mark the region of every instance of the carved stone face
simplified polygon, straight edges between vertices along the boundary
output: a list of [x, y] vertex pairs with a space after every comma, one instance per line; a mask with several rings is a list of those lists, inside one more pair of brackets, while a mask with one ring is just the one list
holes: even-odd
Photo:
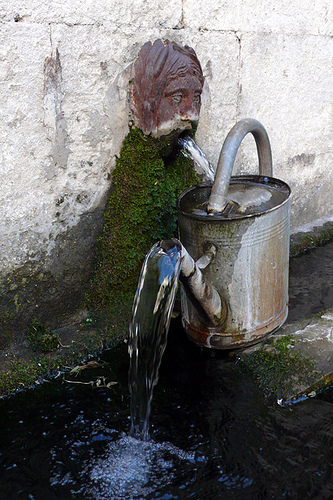
[[202, 87], [196, 78], [188, 73], [186, 76], [170, 81], [165, 88], [164, 94], [161, 99], [157, 112], [156, 121], [156, 130], [152, 130], [152, 134], [157, 137], [168, 134], [173, 130], [177, 130], [181, 131], [187, 129], [191, 129], [193, 124], [198, 123], [201, 104], [201, 97]]
[[167, 41], [156, 40], [153, 45], [148, 41], [142, 48], [134, 67], [135, 75], [130, 90], [130, 104], [135, 124], [147, 135], [151, 133], [155, 137], [160, 137], [174, 131], [189, 129], [198, 122], [201, 103], [201, 94], [204, 81], [200, 64], [193, 49], [187, 46], [183, 47]]

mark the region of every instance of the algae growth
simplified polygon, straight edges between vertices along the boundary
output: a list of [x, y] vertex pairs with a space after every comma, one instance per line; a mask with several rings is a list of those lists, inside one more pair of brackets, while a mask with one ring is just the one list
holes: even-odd
[[267, 340], [261, 348], [252, 352], [245, 354], [241, 359], [241, 364], [252, 376], [266, 395], [288, 400], [292, 396], [301, 393], [304, 388], [311, 387], [318, 379], [318, 373], [315, 361], [311, 358], [294, 349], [295, 342], [291, 336], [286, 335], [277, 339], [273, 337]]
[[134, 294], [142, 264], [146, 254], [155, 242], [162, 239], [169, 239], [177, 236], [177, 220], [176, 201], [182, 191], [200, 182], [194, 171], [192, 161], [177, 152], [177, 135], [171, 135], [157, 140], [145, 135], [138, 128], [132, 128], [124, 141], [112, 178], [113, 188], [105, 215], [103, 231], [97, 242], [97, 269], [88, 296], [88, 307], [96, 309], [107, 308], [112, 304], [123, 302], [125, 296]]
[[60, 341], [58, 335], [53, 332], [47, 328], [42, 324], [38, 318], [35, 318], [31, 323], [28, 329], [27, 334], [27, 338], [30, 345], [33, 349], [39, 350], [44, 353], [51, 352], [58, 348]]
[[291, 235], [290, 242], [290, 257], [297, 257], [317, 247], [325, 245], [333, 240], [333, 221], [328, 221], [321, 226], [312, 228], [312, 230], [307, 232], [302, 232], [296, 233]]

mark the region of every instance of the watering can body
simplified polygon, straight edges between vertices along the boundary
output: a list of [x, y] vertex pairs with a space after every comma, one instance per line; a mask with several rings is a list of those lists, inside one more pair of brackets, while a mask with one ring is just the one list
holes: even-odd
[[192, 204], [193, 198], [197, 200], [206, 198], [211, 187], [204, 184], [199, 185], [184, 192], [179, 199], [179, 232], [180, 240], [194, 260], [198, 260], [202, 255], [208, 243], [216, 245], [216, 254], [212, 262], [202, 271], [207, 281], [213, 285], [224, 299], [227, 305], [226, 322], [221, 326], [212, 326], [194, 304], [186, 293], [182, 291], [181, 303], [183, 324], [188, 336], [196, 343], [208, 347], [220, 349], [228, 349], [246, 346], [257, 342], [281, 326], [287, 318], [288, 310], [289, 235], [290, 191], [287, 185], [276, 179], [250, 176], [231, 178], [231, 186], [235, 183], [263, 183], [278, 186], [285, 195], [284, 201], [274, 208], [259, 214], [236, 219], [230, 218], [222, 219], [218, 216], [204, 217], [189, 211], [187, 207]]
[[217, 349], [231, 349], [244, 347], [257, 342], [280, 327], [286, 320], [288, 313], [289, 234], [290, 208], [290, 188], [282, 181], [266, 175], [231, 177], [228, 181], [228, 192], [231, 197], [233, 192], [246, 196], [248, 192], [252, 190], [265, 200], [270, 198], [268, 204], [264, 201], [260, 206], [227, 214], [202, 212], [199, 208], [206, 205], [215, 186], [204, 182], [187, 190], [178, 199], [179, 229], [179, 236], [181, 243], [196, 262], [204, 253], [207, 245], [215, 245], [216, 253], [210, 264], [202, 271], [208, 282], [216, 288], [226, 304], [227, 309], [223, 324], [217, 325], [211, 323], [183, 290], [181, 298], [182, 322], [188, 337], [199, 345]]

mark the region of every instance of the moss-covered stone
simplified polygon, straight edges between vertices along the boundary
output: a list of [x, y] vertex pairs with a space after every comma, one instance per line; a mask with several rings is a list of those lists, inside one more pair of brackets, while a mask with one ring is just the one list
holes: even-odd
[[34, 319], [30, 325], [27, 332], [27, 338], [29, 343], [32, 348], [41, 351], [45, 353], [53, 351], [60, 346], [60, 341], [58, 335], [54, 333], [42, 324], [39, 319]]
[[113, 303], [122, 302], [124, 295], [134, 294], [140, 271], [145, 255], [156, 241], [177, 236], [177, 217], [176, 204], [178, 196], [188, 187], [199, 182], [193, 168], [192, 161], [180, 154], [175, 154], [175, 136], [169, 136], [159, 140], [146, 136], [137, 128], [132, 128], [124, 141], [113, 175], [113, 189], [105, 215], [103, 232], [97, 243], [97, 268], [88, 297], [89, 308], [100, 309]]
[[5, 351], [0, 351], [0, 397], [34, 385], [41, 382], [51, 376], [57, 376], [61, 373], [69, 371], [71, 367], [85, 362], [93, 356], [98, 356], [103, 350], [114, 347], [127, 339], [131, 305], [131, 301], [124, 301], [119, 308], [113, 307], [110, 313], [108, 322], [104, 322], [96, 315], [90, 316], [81, 322], [65, 326], [52, 332], [58, 337], [59, 347], [51, 352], [44, 352], [34, 349], [29, 343], [24, 341], [24, 337], [20, 336], [12, 342]]
[[310, 231], [308, 232], [301, 232], [291, 235], [290, 242], [290, 257], [297, 257], [307, 252], [316, 247], [325, 245], [333, 240], [333, 221], [329, 221], [322, 225], [323, 226], [315, 227]]
[[278, 338], [272, 337], [265, 342], [260, 348], [253, 351], [245, 352], [240, 358], [241, 364], [252, 376], [266, 395], [276, 397], [283, 400], [288, 400], [290, 396], [294, 396], [299, 393], [304, 386], [310, 387], [320, 378], [315, 361], [310, 357], [306, 356], [299, 351], [294, 349], [294, 341], [292, 336], [287, 335]]

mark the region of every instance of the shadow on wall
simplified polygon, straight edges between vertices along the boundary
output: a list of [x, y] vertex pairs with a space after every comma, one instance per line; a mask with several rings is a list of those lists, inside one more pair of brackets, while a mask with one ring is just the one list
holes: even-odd
[[[93, 258], [97, 235], [101, 232], [104, 214], [100, 211], [95, 213], [82, 216], [78, 225], [74, 226], [65, 233], [58, 235], [55, 241], [55, 248], [49, 256], [40, 259], [38, 263], [28, 263], [6, 277], [5, 281], [0, 284], [0, 349], [10, 338], [10, 333], [24, 330], [31, 320], [37, 317], [51, 327], [57, 327], [70, 320], [77, 310], [82, 307], [85, 295], [94, 264]], [[80, 245], [76, 244], [80, 240]]]

